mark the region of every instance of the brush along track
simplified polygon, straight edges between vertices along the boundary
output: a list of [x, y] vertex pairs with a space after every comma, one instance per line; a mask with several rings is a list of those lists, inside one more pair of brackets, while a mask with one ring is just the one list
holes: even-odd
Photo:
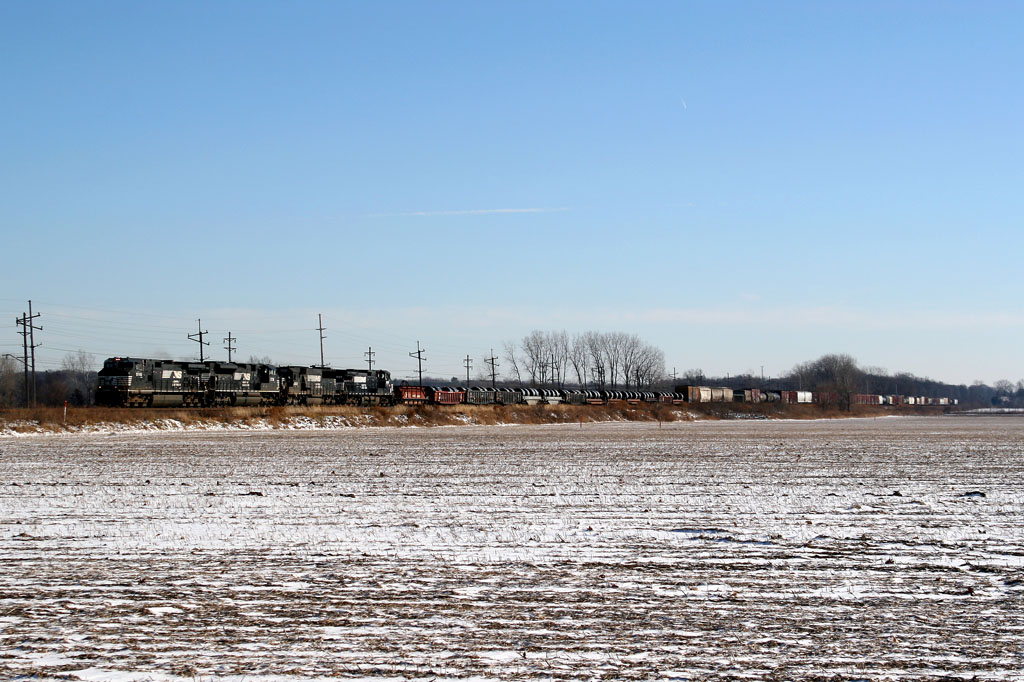
[[66, 413], [60, 408], [0, 409], [0, 437], [44, 433], [105, 433], [135, 431], [258, 430], [341, 429], [380, 426], [433, 426], [573, 423], [647, 421], [672, 422], [699, 419], [820, 419], [859, 417], [939, 415], [950, 408], [857, 406], [850, 412], [812, 405], [719, 403], [679, 405], [622, 403], [606, 405], [433, 406], [356, 407], [350, 406], [133, 409], [96, 407], [73, 408]]

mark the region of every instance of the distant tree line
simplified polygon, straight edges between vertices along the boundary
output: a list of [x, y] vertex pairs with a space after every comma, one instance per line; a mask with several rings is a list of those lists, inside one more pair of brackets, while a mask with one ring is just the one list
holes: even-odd
[[[92, 359], [84, 351], [69, 354], [62, 360], [60, 370], [36, 371], [35, 392], [36, 404], [44, 406], [61, 406], [66, 400], [70, 406], [85, 406], [93, 404], [98, 381], [97, 373], [91, 369]], [[21, 363], [8, 357], [0, 358], [0, 406], [5, 407], [21, 406], [25, 404], [25, 377]]]
[[798, 364], [786, 375], [767, 379], [749, 373], [724, 377], [706, 377], [701, 369], [691, 369], [684, 373], [679, 383], [685, 383], [724, 386], [735, 388], [759, 388], [781, 390], [802, 390], [835, 393], [842, 406], [848, 406], [851, 394], [867, 394], [915, 396], [958, 399], [962, 405], [1024, 407], [1024, 378], [1015, 383], [1001, 379], [993, 387], [977, 381], [970, 385], [946, 383], [905, 372], [889, 373], [886, 369], [875, 367], [860, 367], [852, 356], [844, 354], [827, 354], [815, 360]]

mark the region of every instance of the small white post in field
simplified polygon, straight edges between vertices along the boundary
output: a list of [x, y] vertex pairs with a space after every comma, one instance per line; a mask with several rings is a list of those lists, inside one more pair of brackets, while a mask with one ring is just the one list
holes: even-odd
[[66, 399], [64, 402], [64, 406], [63, 421], [66, 426], [66, 422], [67, 410], [68, 402]]

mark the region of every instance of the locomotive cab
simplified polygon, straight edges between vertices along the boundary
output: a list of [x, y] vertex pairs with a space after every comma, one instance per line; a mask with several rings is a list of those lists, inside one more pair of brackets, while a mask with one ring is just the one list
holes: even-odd
[[113, 357], [104, 361], [103, 367], [98, 373], [98, 384], [95, 399], [96, 403], [100, 405], [118, 406], [126, 404], [128, 396], [128, 389], [131, 383], [131, 373], [135, 363], [130, 358]]

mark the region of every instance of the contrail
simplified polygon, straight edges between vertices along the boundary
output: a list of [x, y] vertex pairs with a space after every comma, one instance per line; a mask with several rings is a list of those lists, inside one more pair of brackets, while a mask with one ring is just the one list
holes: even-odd
[[497, 209], [476, 209], [454, 210], [428, 211], [419, 211], [395, 213], [373, 214], [369, 217], [398, 217], [415, 216], [420, 217], [441, 216], [478, 215], [501, 214], [536, 213], [557, 212], [561, 212], [569, 210], [568, 208], [499, 208]]

